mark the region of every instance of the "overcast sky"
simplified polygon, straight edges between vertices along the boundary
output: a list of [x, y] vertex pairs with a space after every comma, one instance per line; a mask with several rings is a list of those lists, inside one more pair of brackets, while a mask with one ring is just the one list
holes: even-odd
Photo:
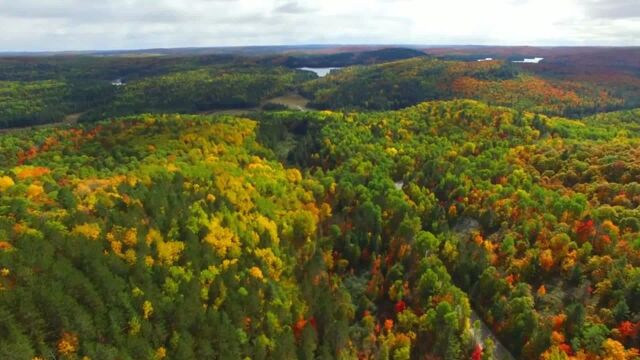
[[123, 49], [165, 47], [308, 44], [466, 44], [525, 45], [640, 45], [640, 0], [297, 0], [0, 0], [0, 51]]

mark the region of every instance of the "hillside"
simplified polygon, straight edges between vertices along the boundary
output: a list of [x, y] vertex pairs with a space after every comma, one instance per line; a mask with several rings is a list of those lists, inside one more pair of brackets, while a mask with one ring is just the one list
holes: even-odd
[[636, 150], [638, 146], [637, 111], [605, 114], [579, 121], [535, 115], [466, 100], [424, 103], [401, 111], [376, 113], [278, 112], [256, 114], [256, 119], [175, 115], [143, 115], [89, 125], [14, 132], [0, 137], [0, 318], [0, 356], [7, 359], [55, 355], [65, 358], [297, 358], [444, 358], [491, 357], [492, 343], [478, 347], [478, 326], [470, 323], [472, 307], [516, 358], [607, 358], [632, 355], [639, 344], [635, 333], [640, 316], [637, 267], [640, 263]]
[[356, 52], [341, 52], [330, 54], [314, 54], [292, 55], [284, 57], [279, 57], [273, 60], [274, 63], [294, 68], [305, 67], [343, 67], [357, 65], [369, 65], [425, 56], [425, 53], [414, 49], [398, 48], [382, 48], [384, 49]]
[[303, 84], [303, 93], [311, 99], [311, 105], [321, 109], [352, 109], [377, 110], [400, 109], [423, 101], [461, 98], [481, 100], [490, 104], [511, 107], [515, 109], [576, 118], [589, 114], [617, 109], [640, 106], [637, 100], [640, 93], [640, 80], [636, 74], [616, 71], [611, 67], [601, 67], [593, 69], [587, 75], [574, 71], [569, 74], [559, 74], [561, 68], [573, 68], [569, 66], [515, 64], [505, 60], [483, 61], [463, 61], [443, 60], [425, 57], [365, 67], [348, 68], [331, 74], [327, 77]]

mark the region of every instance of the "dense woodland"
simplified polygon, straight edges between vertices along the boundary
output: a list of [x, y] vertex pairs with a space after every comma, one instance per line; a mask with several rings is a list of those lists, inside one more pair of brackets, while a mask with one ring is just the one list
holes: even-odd
[[612, 75], [610, 69], [601, 69], [587, 73], [557, 74], [567, 66], [537, 64], [533, 65], [520, 65], [502, 60], [486, 61], [457, 61], [423, 57], [372, 66], [349, 67], [326, 77], [303, 84], [301, 92], [310, 98], [313, 106], [322, 109], [382, 110], [399, 109], [427, 100], [434, 100], [464, 98], [480, 100], [492, 104], [551, 115], [559, 115], [574, 118], [601, 112], [640, 106], [640, 77], [638, 72], [617, 72]]
[[[261, 64], [208, 64], [206, 68], [167, 61], [171, 70], [141, 76], [109, 95], [110, 102], [79, 109], [68, 103], [72, 80], [4, 79], [2, 97], [9, 105], [3, 114], [86, 111], [86, 123], [7, 131], [0, 135], [0, 359], [502, 359], [506, 350], [518, 359], [634, 359], [640, 356], [640, 163], [640, 109], [598, 112], [605, 104], [590, 105], [586, 82], [574, 108], [555, 97], [540, 97], [516, 84], [540, 81], [563, 86], [568, 80], [547, 80], [507, 62], [463, 62], [423, 57], [367, 67], [346, 68], [319, 80], [309, 73]], [[254, 104], [294, 86], [323, 96], [324, 101], [342, 101], [333, 110], [253, 112], [244, 117], [166, 114], [172, 112], [196, 112], [211, 106], [236, 106], [225, 99]], [[487, 82], [463, 99], [455, 99], [459, 81]], [[440, 99], [421, 103], [421, 90], [438, 91], [426, 96]], [[375, 84], [381, 97], [371, 98], [364, 89]], [[557, 115], [569, 112], [592, 114], [571, 119]], [[414, 97], [402, 100], [407, 86], [415, 86]], [[480, 321], [497, 337], [497, 344], [482, 329]]]

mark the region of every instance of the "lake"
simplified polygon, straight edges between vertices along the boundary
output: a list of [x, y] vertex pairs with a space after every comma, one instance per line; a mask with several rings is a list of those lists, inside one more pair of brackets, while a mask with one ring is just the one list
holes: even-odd
[[325, 77], [333, 70], [341, 69], [337, 67], [317, 68], [303, 67], [298, 70], [309, 71], [316, 73], [319, 77]]
[[545, 59], [541, 57], [536, 57], [532, 58], [524, 58], [524, 60], [518, 61], [512, 61], [515, 63], [522, 63], [537, 64], [541, 62], [541, 61]]

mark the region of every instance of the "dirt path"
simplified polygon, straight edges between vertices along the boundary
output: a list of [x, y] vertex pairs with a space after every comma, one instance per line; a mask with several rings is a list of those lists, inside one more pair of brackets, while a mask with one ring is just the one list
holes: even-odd
[[[476, 321], [480, 322], [480, 332], [474, 334], [477, 342], [482, 343], [487, 339], [491, 339], [495, 346], [494, 353], [494, 358], [497, 360], [513, 360], [515, 359], [508, 349], [504, 346], [473, 308], [471, 309], [471, 319], [472, 323]], [[458, 224], [454, 227], [453, 231], [463, 238], [468, 238], [474, 230], [480, 230], [480, 225], [477, 220], [470, 218], [460, 219]]]
[[471, 320], [474, 324], [477, 320], [480, 324], [480, 334], [474, 334], [477, 342], [482, 343], [487, 339], [491, 339], [495, 346], [493, 355], [495, 360], [515, 360], [515, 359], [507, 348], [496, 338], [491, 330], [484, 322], [476, 312], [472, 308], [471, 316]]
[[62, 122], [62, 124], [69, 125], [73, 125], [77, 124], [79, 119], [84, 113], [74, 113], [66, 116], [65, 117]]
[[199, 114], [210, 115], [242, 115], [253, 112], [260, 111], [262, 107], [268, 103], [272, 103], [287, 106], [290, 110], [309, 111], [307, 107], [309, 100], [296, 93], [288, 93], [288, 94], [262, 101], [259, 107], [245, 108], [240, 108], [220, 110], [203, 111]]
[[262, 105], [268, 103], [272, 103], [284, 105], [294, 110], [305, 111], [310, 110], [307, 108], [309, 100], [296, 93], [291, 93], [265, 101]]
[[[262, 106], [268, 103], [273, 103], [287, 106], [290, 110], [309, 111], [307, 107], [309, 100], [294, 92], [263, 101], [259, 107], [218, 110], [204, 111], [199, 113], [205, 115], [235, 115], [240, 116], [252, 112], [261, 111]], [[0, 129], [0, 134], [15, 132], [21, 130], [36, 129], [40, 129], [65, 125], [73, 125], [77, 124], [79, 119], [84, 113], [73, 113], [65, 116], [61, 121], [45, 124], [22, 127]]]
[[74, 113], [65, 116], [61, 121], [51, 123], [22, 127], [16, 127], [12, 128], [0, 129], [0, 134], [3, 134], [15, 132], [23, 130], [28, 130], [41, 129], [55, 127], [63, 125], [73, 125], [77, 124], [79, 119], [84, 113]]

